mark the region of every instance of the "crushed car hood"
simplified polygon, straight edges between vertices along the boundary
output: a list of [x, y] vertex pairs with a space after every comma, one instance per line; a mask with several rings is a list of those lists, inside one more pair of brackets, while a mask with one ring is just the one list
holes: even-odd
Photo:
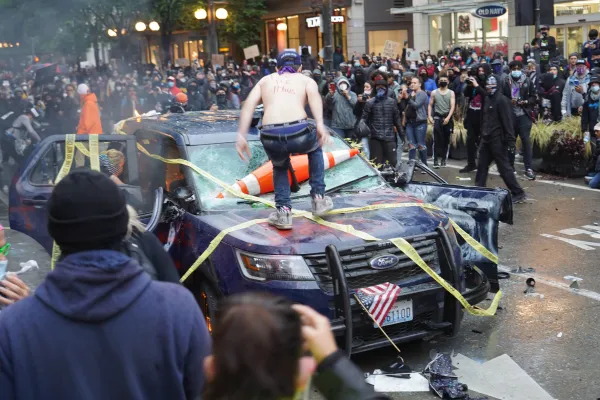
[[[333, 244], [340, 250], [363, 244], [364, 240], [348, 233], [324, 226], [302, 217], [295, 217], [293, 222], [294, 226], [291, 231], [280, 231], [264, 223], [230, 233], [222, 241], [239, 249], [261, 254], [297, 254], [304, 255], [324, 252], [326, 245]], [[447, 216], [442, 212], [428, 210], [418, 207], [408, 207], [369, 211], [363, 211], [349, 214], [325, 216], [326, 221], [344, 225], [351, 225], [357, 230], [368, 233], [380, 239], [388, 239], [398, 237], [409, 237], [432, 232], [439, 226], [447, 223]], [[358, 194], [343, 194], [333, 198], [335, 208], [363, 207], [378, 204], [409, 203], [422, 203], [422, 201], [410, 195], [394, 190], [380, 190], [380, 191]], [[216, 229], [211, 233], [216, 236], [220, 231], [251, 220], [267, 218], [273, 209], [249, 209], [202, 216], [197, 218], [205, 225], [204, 229]], [[310, 210], [310, 201], [294, 204], [297, 209]]]

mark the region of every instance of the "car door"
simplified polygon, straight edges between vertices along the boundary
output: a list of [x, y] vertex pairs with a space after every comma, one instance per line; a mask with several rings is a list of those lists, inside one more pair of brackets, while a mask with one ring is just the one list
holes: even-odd
[[[423, 200], [427, 203], [433, 204], [444, 210], [452, 220], [493, 254], [498, 256], [498, 232], [499, 222], [512, 223], [512, 199], [509, 191], [501, 188], [487, 188], [456, 185], [444, 183], [418, 182], [411, 182], [403, 187], [405, 191]], [[497, 265], [478, 252], [457, 234], [457, 238], [461, 247], [463, 259], [463, 265], [474, 265], [480, 268], [487, 276], [494, 292], [498, 290], [497, 272]]]
[[[31, 237], [43, 246], [47, 251], [51, 252], [53, 240], [49, 235], [47, 229], [47, 203], [54, 187], [54, 183], [64, 161], [65, 151], [65, 135], [55, 135], [47, 138], [40, 143], [18, 171], [12, 181], [9, 196], [9, 219], [11, 229], [21, 232]], [[138, 211], [142, 211], [143, 205], [140, 187], [135, 136], [113, 135], [99, 135], [99, 149], [100, 153], [109, 149], [115, 149], [121, 151], [125, 157], [124, 171], [120, 177], [123, 182], [119, 187], [123, 190], [129, 204], [133, 205]], [[89, 168], [88, 135], [77, 135], [72, 170], [76, 168]]]
[[[493, 254], [498, 256], [498, 230], [500, 222], [513, 224], [512, 196], [507, 189], [497, 188], [489, 188], [449, 184], [434, 171], [422, 164], [414, 161], [403, 163], [395, 180], [394, 185], [422, 200], [426, 203], [433, 204], [443, 209], [452, 220]], [[499, 290], [497, 265], [484, 256], [467, 243], [457, 234], [457, 238], [460, 245], [463, 259], [463, 265], [473, 265], [479, 267], [486, 275], [494, 292]], [[426, 182], [416, 181], [421, 174], [415, 174], [415, 168], [419, 169], [429, 175]]]

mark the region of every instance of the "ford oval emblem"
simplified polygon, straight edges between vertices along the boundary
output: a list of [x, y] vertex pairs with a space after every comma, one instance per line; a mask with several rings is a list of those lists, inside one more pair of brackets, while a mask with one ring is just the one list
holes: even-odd
[[383, 270], [391, 268], [395, 266], [399, 263], [400, 258], [398, 256], [389, 254], [389, 255], [380, 256], [375, 258], [371, 259], [369, 263], [370, 267], [377, 270]]

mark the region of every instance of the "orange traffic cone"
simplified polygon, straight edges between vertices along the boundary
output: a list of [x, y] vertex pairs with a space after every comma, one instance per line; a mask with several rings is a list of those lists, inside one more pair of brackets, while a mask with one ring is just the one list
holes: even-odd
[[[257, 196], [274, 191], [273, 174], [273, 169], [272, 162], [269, 161], [233, 185], [232, 188], [237, 191], [247, 194]], [[359, 149], [350, 149], [346, 150], [339, 150], [331, 152], [323, 153], [325, 170], [329, 169], [359, 154]], [[290, 157], [292, 167], [295, 172], [296, 178], [299, 184], [309, 179], [309, 166], [308, 155], [299, 155]], [[223, 198], [227, 196], [226, 192], [222, 192], [216, 198]], [[287, 174], [291, 185], [292, 179], [291, 174]]]

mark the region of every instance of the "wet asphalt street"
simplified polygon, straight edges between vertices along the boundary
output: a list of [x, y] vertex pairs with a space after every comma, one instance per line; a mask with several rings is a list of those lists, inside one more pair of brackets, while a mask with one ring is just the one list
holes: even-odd
[[[519, 267], [535, 269], [529, 274], [511, 274], [511, 278], [500, 282], [504, 294], [500, 304], [502, 308], [495, 317], [474, 317], [466, 315], [459, 335], [454, 338], [439, 337], [429, 342], [423, 341], [400, 345], [404, 360], [417, 372], [428, 363], [431, 350], [459, 353], [479, 363], [487, 361], [504, 354], [509, 356], [554, 399], [600, 399], [600, 377], [598, 373], [598, 361], [600, 357], [600, 334], [598, 328], [600, 317], [600, 269], [597, 262], [600, 251], [600, 193], [586, 188], [581, 180], [558, 181], [558, 185], [542, 175], [534, 182], [519, 180], [531, 199], [515, 207], [513, 226], [502, 225], [500, 229], [500, 269], [508, 271]], [[6, 235], [13, 246], [9, 263], [9, 271], [20, 270], [19, 263], [35, 259], [41, 268], [21, 274], [22, 279], [33, 287], [37, 286], [49, 269], [49, 256], [38, 244], [18, 233], [9, 230]], [[366, 373], [387, 364], [395, 357], [394, 350], [390, 348], [356, 356], [354, 359]], [[459, 175], [457, 167], [439, 170], [442, 176], [451, 183], [468, 185], [474, 182], [474, 174]], [[389, 393], [395, 399], [435, 399], [430, 393]], [[524, 295], [525, 281], [530, 275], [536, 279], [538, 296]], [[0, 222], [7, 227], [7, 206], [0, 201]], [[580, 278], [580, 290], [569, 289], [571, 282], [565, 276]], [[491, 175], [487, 186], [504, 186], [498, 176]], [[527, 400], [532, 398], [525, 389], [522, 395], [510, 398]], [[462, 167], [462, 162], [451, 161], [451, 166]], [[458, 181], [458, 177], [470, 177], [472, 181]], [[317, 393], [310, 398], [321, 399]]]

